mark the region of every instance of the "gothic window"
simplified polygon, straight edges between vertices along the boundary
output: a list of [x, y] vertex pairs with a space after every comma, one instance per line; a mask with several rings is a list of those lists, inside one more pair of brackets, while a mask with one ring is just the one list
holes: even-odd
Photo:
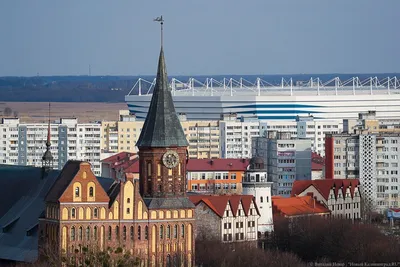
[[151, 162], [148, 162], [147, 165], [147, 175], [150, 176], [152, 175], [152, 169]]
[[90, 230], [89, 225], [86, 229], [86, 240], [89, 241], [90, 239]]
[[161, 225], [160, 228], [159, 235], [160, 239], [164, 239], [163, 238], [164, 233], [162, 232], [164, 232], [163, 225]]
[[119, 233], [119, 226], [116, 226], [115, 231], [116, 236], [117, 240], [120, 238]]
[[109, 226], [108, 231], [108, 240], [111, 240], [112, 238], [112, 230], [111, 226]]
[[123, 240], [126, 240], [126, 236], [127, 232], [126, 234], [127, 229], [126, 231], [126, 226], [124, 226], [123, 229]]
[[169, 255], [167, 255], [166, 264], [167, 267], [171, 267], [171, 256]]
[[167, 228], [167, 233], [166, 231], [167, 238], [170, 238], [170, 234], [171, 228], [170, 230], [170, 225], [168, 225]]
[[130, 237], [132, 241], [134, 238], [134, 228], [132, 225], [130, 228]]
[[98, 209], [96, 208], [94, 208], [94, 218], [97, 218], [98, 216]]
[[148, 240], [148, 226], [145, 226], [145, 240]]
[[71, 241], [75, 241], [75, 228], [76, 227], [72, 226], [71, 231], [71, 238], [70, 236]]
[[83, 231], [82, 227], [79, 227], [78, 234], [78, 240], [82, 240], [83, 238]]
[[181, 226], [181, 238], [184, 238], [185, 236], [185, 226], [183, 223]]
[[94, 240], [97, 240], [97, 226], [94, 226], [94, 229], [93, 234]]
[[75, 187], [75, 197], [80, 197], [80, 188], [79, 187]]
[[71, 211], [71, 218], [75, 218], [76, 216], [76, 212], [75, 208], [72, 208]]
[[177, 234], [178, 230], [178, 225], [175, 225], [174, 228], [173, 234], [174, 238], [177, 238], [178, 232]]
[[94, 196], [94, 189], [95, 188], [91, 187], [89, 189], [89, 196], [92, 197]]
[[141, 226], [138, 226], [138, 231], [137, 236], [138, 234], [138, 240], [141, 240]]

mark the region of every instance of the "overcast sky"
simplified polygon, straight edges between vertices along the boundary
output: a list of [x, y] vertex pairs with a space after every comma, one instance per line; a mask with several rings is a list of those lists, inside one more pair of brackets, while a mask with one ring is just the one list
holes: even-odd
[[159, 49], [159, 25], [151, 20], [162, 14], [165, 20], [165, 50], [168, 73], [172, 75], [249, 74], [345, 73], [365, 73], [400, 72], [400, 0], [228, 0], [162, 0], [158, 1], [146, 0], [0, 0], [0, 76], [65, 75], [86, 75], [91, 64], [92, 75], [155, 75]]

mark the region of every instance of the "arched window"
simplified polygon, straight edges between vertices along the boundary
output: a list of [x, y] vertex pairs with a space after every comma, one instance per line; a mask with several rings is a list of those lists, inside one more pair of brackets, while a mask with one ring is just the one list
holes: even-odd
[[261, 195], [260, 200], [260, 202], [263, 203], [263, 197]]
[[76, 227], [72, 226], [71, 231], [71, 235], [70, 239], [71, 241], [75, 241], [75, 228]]
[[169, 255], [167, 255], [166, 264], [167, 267], [171, 267], [171, 256]]
[[71, 218], [76, 218], [76, 212], [75, 208], [72, 208], [71, 211]]
[[132, 225], [130, 228], [130, 237], [132, 241], [134, 238], [134, 228]]
[[145, 229], [145, 240], [148, 240], [148, 227], [146, 224]]
[[185, 236], [185, 226], [183, 223], [181, 226], [181, 238], [184, 238]]
[[170, 230], [170, 225], [168, 225], [167, 228], [167, 233], [166, 231], [167, 238], [170, 238], [171, 232], [170, 234], [171, 228]]
[[109, 226], [108, 231], [108, 240], [111, 240], [112, 238], [112, 230], [111, 226]]
[[83, 238], [83, 230], [81, 226], [80, 225], [78, 232], [78, 240], [82, 240]]
[[75, 187], [75, 197], [80, 197], [80, 187], [76, 186], [78, 187]]
[[95, 188], [91, 187], [89, 189], [89, 196], [92, 197], [94, 196], [94, 189]]
[[138, 236], [138, 240], [141, 240], [141, 226], [138, 226], [138, 234], [137, 232]]
[[94, 218], [98, 218], [98, 209], [96, 208], [94, 208]]
[[86, 240], [89, 241], [90, 239], [90, 228], [91, 227], [87, 226], [86, 231]]
[[160, 226], [159, 235], [160, 239], [163, 239], [164, 232], [163, 225]]
[[94, 226], [94, 229], [93, 234], [94, 240], [97, 240], [97, 226]]
[[126, 226], [124, 226], [123, 229], [123, 240], [126, 240], [126, 234], [127, 236], [126, 230]]
[[119, 226], [116, 226], [115, 231], [116, 237], [118, 241], [120, 237], [119, 229]]
[[130, 198], [127, 198], [127, 203], [130, 203]]
[[174, 238], [177, 238], [178, 234], [177, 231], [178, 233], [178, 225], [175, 225], [174, 228], [173, 234]]

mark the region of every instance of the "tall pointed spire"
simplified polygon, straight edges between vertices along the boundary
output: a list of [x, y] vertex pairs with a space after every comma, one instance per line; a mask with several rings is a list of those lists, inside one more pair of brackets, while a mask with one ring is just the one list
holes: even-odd
[[[148, 113], [144, 125], [137, 143], [137, 147], [187, 147], [188, 143], [178, 117], [175, 110], [171, 93], [169, 87], [165, 61], [163, 49], [163, 44], [161, 44], [156, 81]], [[154, 20], [161, 22], [162, 27], [164, 20], [160, 17]]]
[[46, 150], [42, 158], [42, 166], [46, 168], [52, 168], [53, 162], [53, 157], [50, 150], [51, 146], [51, 134], [50, 115], [51, 105], [49, 102], [49, 107], [48, 126], [47, 137], [46, 146]]

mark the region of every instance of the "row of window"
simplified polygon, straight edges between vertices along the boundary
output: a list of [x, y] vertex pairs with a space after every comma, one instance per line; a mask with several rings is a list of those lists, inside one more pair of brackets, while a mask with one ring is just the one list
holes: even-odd
[[[94, 240], [98, 240], [98, 227], [94, 225], [93, 230], [89, 225], [85, 229], [85, 237], [83, 234], [84, 228], [81, 226], [77, 228], [73, 225], [70, 230], [70, 241], [82, 241], [84, 240], [89, 241], [93, 238]], [[179, 237], [181, 238], [185, 238], [185, 226], [183, 223], [178, 230], [179, 225], [170, 226], [172, 225], [167, 225], [164, 231], [164, 227], [162, 224], [159, 228], [158, 235], [160, 240], [173, 238], [176, 239]], [[148, 226], [145, 226], [143, 231], [141, 226], [138, 225], [136, 235], [137, 240], [148, 240], [149, 236], [149, 230]], [[110, 242], [113, 238], [113, 233], [112, 226], [109, 226], [107, 232], [107, 238]], [[119, 226], [115, 226], [114, 233], [115, 239], [119, 240], [121, 238], [120, 234], [120, 230]], [[125, 226], [123, 226], [122, 231], [122, 239], [126, 242], [128, 233], [127, 234], [128, 228]], [[134, 240], [135, 234], [134, 226], [130, 226], [129, 231], [129, 236], [130, 240]]]

